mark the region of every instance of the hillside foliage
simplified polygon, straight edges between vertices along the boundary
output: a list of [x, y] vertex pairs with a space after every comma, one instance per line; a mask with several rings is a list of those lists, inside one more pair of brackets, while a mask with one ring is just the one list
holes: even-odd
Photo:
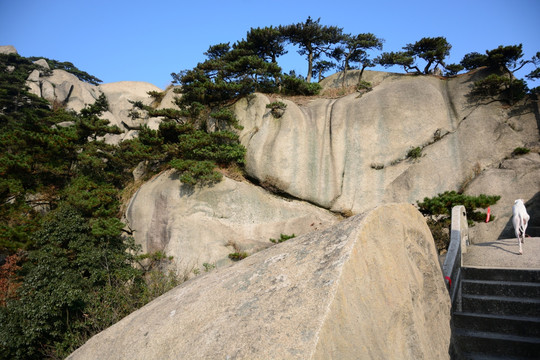
[[[136, 267], [132, 266], [152, 255], [144, 255], [124, 233], [124, 224], [120, 221], [121, 192], [132, 179], [131, 170], [139, 161], [158, 159], [174, 141], [163, 140], [167, 135], [176, 136], [173, 130], [164, 128], [154, 134], [148, 130], [138, 139], [116, 145], [105, 144], [103, 135], [120, 133], [119, 129], [100, 117], [109, 106], [104, 94], [79, 112], [52, 107], [46, 101], [27, 92], [25, 82], [30, 72], [38, 67], [29, 60], [16, 54], [0, 55], [0, 324], [0, 359], [26, 359], [63, 358], [94, 334], [104, 329], [152, 299], [176, 285], [181, 280], [175, 275], [158, 271], [159, 263], [171, 260], [162, 257], [150, 267]], [[225, 164], [228, 160], [226, 146], [216, 145], [214, 139], [201, 136], [204, 147], [193, 144], [182, 149], [190, 148], [195, 159], [208, 158]], [[227, 144], [233, 140], [223, 135], [220, 144]]]

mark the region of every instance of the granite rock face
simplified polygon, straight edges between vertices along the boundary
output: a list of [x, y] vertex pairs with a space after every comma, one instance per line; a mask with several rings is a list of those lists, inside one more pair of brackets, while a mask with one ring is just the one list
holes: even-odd
[[323, 231], [313, 232], [269, 248], [228, 267], [218, 269], [180, 285], [92, 338], [67, 359], [360, 359], [447, 359], [450, 337], [450, 304], [431, 235], [421, 214], [409, 204], [387, 204], [361, 215], [355, 216]]
[[[356, 93], [335, 99], [317, 98], [302, 106], [282, 98], [287, 107], [282, 117], [274, 118], [266, 105], [272, 101], [262, 93], [238, 102], [235, 109], [242, 126], [241, 140], [247, 149], [246, 169], [249, 175], [260, 182], [302, 199], [337, 212], [351, 211], [357, 213], [382, 203], [399, 201], [412, 203], [448, 190], [458, 189], [480, 173], [495, 167], [517, 147], [538, 142], [538, 128], [535, 112], [525, 111], [521, 114], [514, 109], [504, 109], [499, 102], [478, 104], [468, 97], [473, 82], [486, 75], [480, 71], [448, 79], [431, 76], [416, 76], [370, 72], [366, 72], [365, 78], [374, 84], [373, 90], [364, 94]], [[338, 86], [340, 79], [338, 74], [324, 80], [327, 86]], [[407, 156], [415, 148], [422, 151], [415, 156]], [[357, 72], [351, 71], [350, 76], [356, 80]]]
[[227, 255], [236, 252], [246, 252], [250, 254], [272, 245], [270, 238], [278, 239], [283, 234], [297, 236], [330, 226], [338, 221], [338, 217], [328, 211], [298, 200], [287, 200], [276, 196], [260, 188], [245, 182], [240, 182], [226, 178], [219, 183], [212, 186], [197, 188], [181, 184], [175, 171], [171, 170], [157, 176], [143, 185], [132, 198], [126, 212], [126, 221], [134, 232], [134, 236], [145, 252], [165, 251], [167, 255], [174, 256], [177, 271], [181, 273], [195, 269], [200, 269], [204, 263], [223, 265], [231, 263]]

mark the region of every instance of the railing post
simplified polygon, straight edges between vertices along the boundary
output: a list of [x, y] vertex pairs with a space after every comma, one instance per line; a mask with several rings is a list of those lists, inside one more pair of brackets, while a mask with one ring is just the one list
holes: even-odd
[[470, 243], [468, 233], [468, 227], [465, 207], [460, 205], [461, 206], [455, 206], [452, 210], [452, 220], [449, 246], [443, 266], [443, 275], [448, 287], [453, 307], [460, 287], [460, 283], [462, 260], [462, 254], [466, 252], [467, 247]]

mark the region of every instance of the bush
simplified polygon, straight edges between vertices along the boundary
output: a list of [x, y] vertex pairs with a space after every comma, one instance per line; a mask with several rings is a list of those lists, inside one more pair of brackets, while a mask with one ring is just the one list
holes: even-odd
[[514, 156], [520, 155], [524, 155], [530, 152], [530, 149], [528, 148], [522, 147], [518, 147], [513, 150], [512, 155], [516, 155]]
[[[460, 194], [455, 191], [447, 191], [432, 198], [424, 198], [423, 202], [417, 202], [420, 211], [425, 215], [430, 215], [434, 216], [441, 215], [451, 215], [452, 207], [459, 205], [465, 206], [467, 213], [468, 218], [474, 213], [477, 208], [485, 208], [496, 203], [501, 197], [497, 195], [488, 195], [482, 194], [478, 196], [473, 196]], [[483, 217], [485, 220], [485, 213]]]
[[290, 239], [295, 238], [295, 234], [290, 235], [280, 234], [280, 238], [279, 239], [275, 239], [271, 238], [270, 241], [275, 244], [280, 243], [281, 243]]
[[514, 79], [513, 81], [509, 78], [505, 76], [495, 74], [491, 74], [485, 78], [474, 83], [471, 93], [471, 96], [481, 98], [497, 98], [499, 95], [501, 100], [505, 100], [512, 104], [524, 98], [528, 90], [526, 83], [520, 79]]
[[235, 253], [230, 253], [228, 256], [231, 260], [236, 261], [242, 260], [243, 259], [249, 256], [248, 255], [246, 252], [233, 252]]
[[416, 159], [421, 157], [422, 152], [422, 148], [420, 147], [413, 147], [408, 151], [407, 155], [407, 159], [408, 158]]
[[[496, 203], [501, 197], [497, 195], [488, 195], [482, 194], [478, 196], [471, 196], [458, 193], [454, 191], [447, 191], [432, 198], [424, 198], [423, 202], [417, 202], [420, 212], [427, 217], [427, 223], [432, 233], [436, 245], [439, 251], [447, 249], [449, 242], [449, 232], [445, 230], [451, 225], [451, 212], [453, 207], [459, 205], [463, 205], [466, 209], [469, 225], [472, 225], [474, 221], [478, 222], [485, 221], [487, 214], [475, 210], [478, 208], [485, 208]], [[493, 221], [495, 217], [491, 216], [489, 221]]]
[[281, 93], [288, 95], [299, 95], [310, 96], [319, 94], [321, 89], [321, 85], [317, 83], [308, 83], [302, 78], [292, 75], [283, 75], [282, 86]]
[[274, 117], [278, 118], [282, 117], [285, 110], [287, 106], [286, 104], [280, 101], [276, 101], [266, 105], [266, 109], [267, 108], [271, 109], [271, 112]]
[[372, 90], [372, 84], [369, 82], [362, 80], [357, 84], [357, 91], [361, 91], [365, 90], [370, 91]]

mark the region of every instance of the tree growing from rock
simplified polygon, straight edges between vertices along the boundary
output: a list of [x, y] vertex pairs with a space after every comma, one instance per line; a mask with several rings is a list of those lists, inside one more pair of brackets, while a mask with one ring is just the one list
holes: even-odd
[[358, 35], [344, 34], [341, 43], [332, 53], [332, 57], [339, 61], [338, 69], [343, 72], [342, 86], [344, 86], [348, 69], [354, 69], [359, 68], [361, 69], [358, 80], [359, 84], [362, 78], [365, 68], [375, 66], [374, 61], [369, 56], [367, 52], [369, 50], [382, 50], [383, 44], [383, 40], [370, 33], [363, 33]]
[[285, 45], [286, 39], [279, 29], [272, 26], [269, 27], [259, 28], [251, 28], [247, 34], [246, 39], [239, 42], [234, 46], [237, 48], [241, 48], [253, 51], [258, 56], [267, 61], [277, 64], [277, 58], [286, 54]]
[[488, 68], [492, 73], [484, 79], [475, 82], [471, 93], [473, 96], [486, 97], [494, 97], [499, 96], [512, 104], [524, 97], [528, 90], [527, 86], [524, 80], [515, 77], [515, 73], [530, 63], [537, 68], [526, 76], [530, 79], [534, 79], [538, 70], [538, 66], [540, 63], [540, 52], [530, 59], [523, 59], [522, 43], [518, 45], [500, 46], [491, 50], [487, 50], [485, 55], [474, 52], [465, 55], [461, 63], [467, 70], [470, 70], [484, 66]]
[[[407, 73], [413, 71], [419, 74], [428, 74], [439, 65], [443, 67], [445, 66], [444, 60], [449, 54], [451, 46], [444, 37], [426, 37], [421, 39], [413, 44], [407, 44], [404, 48], [403, 46], [404, 51], [398, 52], [390, 52], [381, 54], [377, 59], [377, 63], [385, 67], [396, 65], [402, 66]], [[423, 59], [426, 63], [423, 70], [421, 70], [416, 63], [417, 58]]]
[[314, 20], [309, 16], [305, 22], [279, 27], [280, 32], [293, 44], [299, 46], [298, 54], [306, 56], [308, 63], [308, 68], [306, 80], [308, 83], [311, 82], [314, 61], [324, 54], [330, 55], [333, 46], [338, 43], [342, 38], [342, 33], [343, 29], [336, 26], [326, 26], [320, 24], [320, 19]]
[[63, 70], [76, 76], [80, 80], [89, 83], [93, 85], [98, 85], [103, 81], [96, 77], [87, 73], [87, 72], [81, 70], [76, 67], [73, 63], [69, 62], [61, 62], [57, 60], [40, 57], [30, 57], [29, 60], [34, 61], [41, 59], [45, 59], [51, 70], [60, 69], [58, 70]]
[[318, 77], [318, 82], [320, 82], [323, 78], [324, 73], [336, 67], [336, 64], [330, 61], [326, 60], [320, 60], [316, 62], [315, 63], [313, 67], [312, 74], [313, 77]]

